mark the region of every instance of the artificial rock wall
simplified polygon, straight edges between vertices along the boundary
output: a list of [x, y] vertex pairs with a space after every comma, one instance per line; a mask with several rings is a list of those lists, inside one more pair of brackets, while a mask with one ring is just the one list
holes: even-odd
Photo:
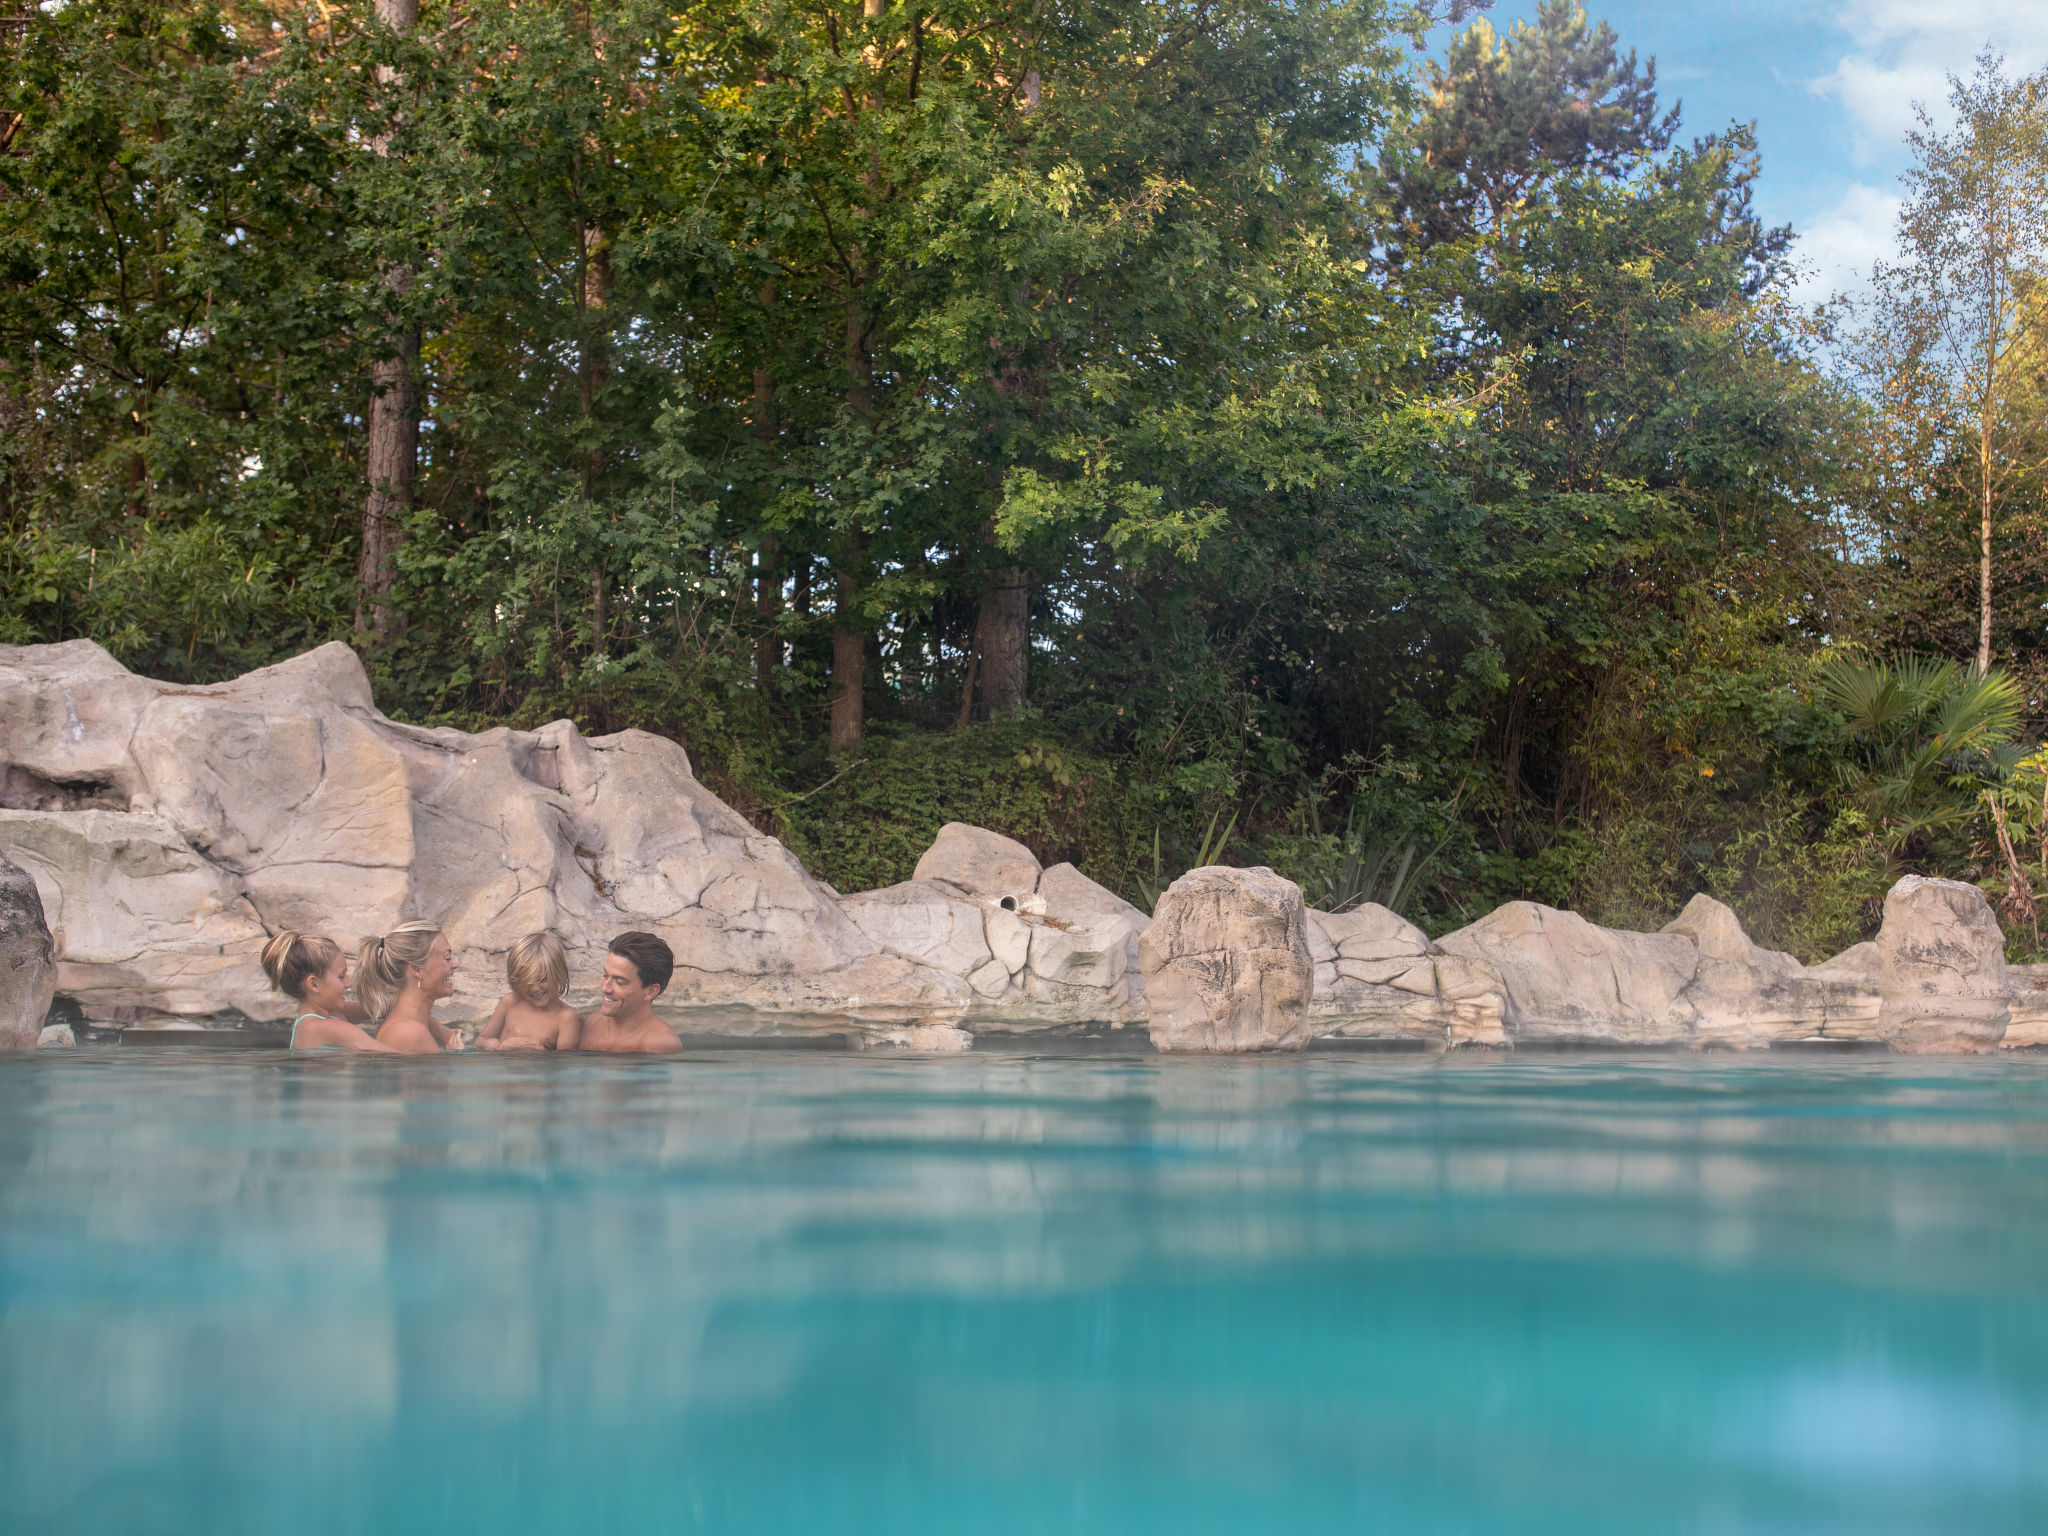
[[955, 1025], [971, 1034], [1076, 1023], [1148, 1024], [1163, 1048], [1290, 1050], [1318, 1036], [1406, 1038], [1434, 1046], [1590, 1043], [1740, 1048], [1793, 1039], [1881, 1040], [1910, 1051], [2048, 1044], [2048, 968], [2006, 968], [1996, 922], [1975, 887], [1908, 878], [1890, 896], [1881, 938], [1814, 968], [1753, 945], [1729, 909], [1701, 895], [1659, 934], [1606, 931], [1571, 913], [1516, 902], [1437, 942], [1383, 907], [1317, 913], [1271, 871], [1191, 870], [1162, 900], [1158, 922], [1066, 864], [1044, 869], [1023, 845], [982, 829], [949, 824], [904, 884], [841, 897], [699, 784], [680, 745], [640, 731], [587, 739], [570, 723], [472, 733], [398, 725], [376, 711], [359, 658], [338, 642], [218, 686], [167, 685], [133, 675], [93, 642], [0, 649], [0, 852], [31, 877], [53, 940], [56, 991], [98, 1021], [235, 1011], [260, 1021], [286, 1014], [256, 961], [267, 935], [286, 925], [354, 942], [413, 916], [442, 923], [461, 965], [450, 1017], [479, 1017], [504, 989], [503, 953], [519, 934], [547, 927], [560, 934], [586, 987], [613, 933], [639, 927], [662, 934], [680, 961], [667, 1009], [681, 1020], [718, 1008], [718, 1032], [844, 1030], [849, 1016], [883, 1040], [910, 1023]]

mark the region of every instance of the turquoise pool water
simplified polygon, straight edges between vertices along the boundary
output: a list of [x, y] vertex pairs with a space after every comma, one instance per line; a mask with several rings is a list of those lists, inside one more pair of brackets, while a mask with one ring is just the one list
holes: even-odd
[[277, 1051], [125, 1047], [0, 1062], [0, 1529], [11, 1533], [778, 1532], [2022, 1533], [2048, 1530], [2048, 1064], [2031, 1061], [1319, 1057], [1276, 1063], [980, 1055], [924, 1061], [740, 1052], [647, 1063], [580, 1059], [294, 1060]]

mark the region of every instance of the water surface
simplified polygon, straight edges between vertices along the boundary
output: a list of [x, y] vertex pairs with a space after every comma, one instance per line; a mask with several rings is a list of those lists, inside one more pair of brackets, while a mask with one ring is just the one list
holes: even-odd
[[10, 1532], [933, 1532], [2040, 1533], [2048, 1520], [2048, 1063], [1635, 1057], [1311, 1057], [1282, 1062], [985, 1056], [919, 1061], [749, 1051], [648, 1062], [520, 1057], [386, 1061], [173, 1046], [50, 1053], [0, 1063], [0, 1528]]

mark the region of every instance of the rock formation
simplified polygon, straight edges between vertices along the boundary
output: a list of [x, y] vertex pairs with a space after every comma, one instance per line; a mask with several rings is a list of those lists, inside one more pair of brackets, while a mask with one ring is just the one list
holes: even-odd
[[1887, 895], [1878, 946], [1881, 1005], [1878, 1034], [1896, 1050], [1908, 1052], [1982, 1052], [1998, 1047], [2006, 1031], [2010, 1014], [2003, 934], [1983, 892], [1971, 884], [1909, 876], [1899, 881]]
[[37, 879], [57, 933], [58, 987], [96, 1018], [236, 1009], [258, 1020], [285, 1014], [256, 961], [267, 933], [289, 925], [350, 943], [416, 915], [443, 923], [461, 965], [451, 1016], [482, 1012], [504, 990], [503, 953], [519, 934], [550, 927], [564, 938], [577, 978], [595, 976], [611, 935], [632, 927], [661, 933], [679, 956], [670, 1003], [743, 1003], [765, 1008], [957, 1012], [972, 994], [962, 977], [876, 945], [779, 842], [756, 831], [696, 781], [681, 746], [637, 730], [588, 740], [569, 723], [475, 734], [398, 725], [375, 711], [359, 658], [338, 643], [215, 687], [161, 685], [130, 674], [94, 643], [0, 649], [0, 771], [5, 783], [0, 844]]
[[209, 688], [137, 678], [91, 642], [0, 649], [0, 849], [28, 878], [0, 863], [0, 1046], [34, 1044], [54, 988], [100, 1024], [171, 1013], [284, 1016], [256, 961], [267, 935], [289, 925], [353, 942], [416, 915], [443, 923], [461, 964], [450, 1018], [479, 1017], [504, 988], [504, 951], [518, 934], [551, 927], [570, 949], [573, 975], [587, 988], [611, 935], [629, 927], [660, 932], [680, 962], [664, 1009], [692, 1034], [853, 1032], [864, 1047], [956, 1051], [982, 1033], [1146, 1020], [1164, 1050], [1293, 1050], [1316, 1036], [1406, 1039], [1437, 1047], [1526, 1043], [1752, 1048], [1793, 1040], [1885, 1041], [1906, 1052], [2048, 1046], [2048, 967], [2006, 967], [1996, 918], [1976, 887], [1908, 877], [1891, 892], [1880, 937], [1813, 967], [1754, 945], [1730, 909], [1702, 894], [1659, 933], [1608, 931], [1572, 913], [1517, 901], [1437, 941], [1384, 907], [1310, 912], [1296, 887], [1267, 870], [1193, 870], [1163, 895], [1156, 921], [1067, 863], [1045, 869], [1022, 843], [980, 828], [948, 823], [903, 884], [841, 897], [702, 787], [680, 745], [639, 731], [586, 739], [569, 723], [475, 734], [400, 725], [376, 712], [359, 659], [339, 643]]
[[1181, 875], [1159, 898], [1154, 918], [1138, 942], [1152, 1042], [1161, 1051], [1215, 1053], [1302, 1049], [1315, 1034], [1309, 1017], [1314, 975], [1307, 915], [1299, 887], [1262, 867], [1247, 869], [1207, 866]]
[[27, 872], [0, 855], [0, 1050], [32, 1049], [37, 1045], [56, 990], [57, 974], [52, 940], [36, 885]]
[[1149, 921], [1141, 911], [1065, 863], [1046, 870], [1023, 844], [984, 829], [951, 822], [942, 828], [906, 883], [843, 898], [842, 905], [855, 924], [885, 953], [901, 955], [964, 980], [972, 994], [969, 1015], [984, 1028], [1002, 1028], [1008, 1023], [1107, 1021], [1120, 1024], [1138, 1012], [1137, 936]]
[[1430, 942], [1419, 928], [1384, 907], [1367, 902], [1340, 914], [1309, 910], [1309, 940], [1316, 974], [1311, 1012], [1318, 1033], [1344, 1037], [1417, 1040], [1427, 1045], [1506, 1045], [1502, 983], [1498, 974], [1482, 961], [1448, 953]]

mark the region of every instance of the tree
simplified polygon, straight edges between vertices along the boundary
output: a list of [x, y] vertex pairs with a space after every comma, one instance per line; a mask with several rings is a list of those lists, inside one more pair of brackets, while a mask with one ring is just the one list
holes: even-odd
[[1970, 81], [1949, 80], [1956, 127], [1940, 132], [1925, 109], [1909, 142], [1917, 160], [1906, 176], [1908, 195], [1898, 226], [1905, 262], [1876, 265], [1871, 280], [1878, 299], [1861, 337], [1863, 362], [1886, 433], [1878, 453], [1923, 462], [1940, 488], [1971, 508], [1976, 527], [1978, 608], [1975, 666], [1981, 676], [1992, 668], [1995, 594], [1994, 546], [2005, 509], [2037, 486], [2048, 461], [2048, 335], [2040, 323], [2048, 256], [2048, 71], [2008, 80], [2001, 59], [1986, 52]]
[[[419, 416], [415, 373], [420, 347], [419, 329], [394, 313], [383, 349], [372, 366], [367, 439], [367, 488], [362, 511], [355, 629], [385, 633], [396, 623], [389, 599], [406, 518], [412, 503], [417, 467]], [[377, 25], [402, 38], [418, 24], [419, 0], [374, 0]], [[393, 311], [402, 309], [416, 274], [408, 260], [394, 259], [386, 262], [381, 279]], [[374, 73], [385, 117], [397, 117], [405, 83], [403, 75], [389, 63], [379, 62]], [[380, 158], [391, 153], [390, 127], [370, 137], [372, 152]]]
[[1583, 170], [1614, 177], [1669, 146], [1678, 121], [1678, 107], [1659, 115], [1654, 59], [1639, 67], [1633, 51], [1622, 57], [1610, 25], [1589, 26], [1585, 12], [1570, 0], [1542, 0], [1534, 27], [1517, 22], [1504, 37], [1482, 19], [1457, 36], [1443, 59], [1426, 65], [1427, 106], [1404, 133], [1393, 135], [1378, 162], [1394, 222], [1388, 238], [1403, 251], [1484, 234], [1509, 239], [1518, 214], [1559, 175]]

